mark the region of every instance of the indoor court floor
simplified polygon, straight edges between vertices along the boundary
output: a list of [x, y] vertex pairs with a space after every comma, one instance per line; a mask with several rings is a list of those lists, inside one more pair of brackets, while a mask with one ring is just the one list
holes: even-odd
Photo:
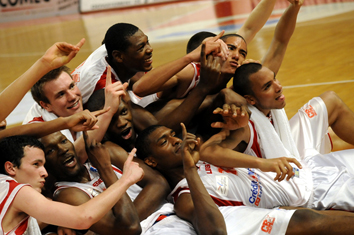
[[[58, 41], [64, 41], [75, 44], [82, 38], [86, 38], [86, 42], [77, 56], [68, 65], [72, 70], [88, 57], [90, 53], [100, 46], [106, 30], [112, 25], [119, 22], [127, 22], [137, 25], [149, 38], [150, 42], [154, 49], [153, 55], [154, 67], [181, 57], [186, 53], [186, 44], [190, 36], [199, 31], [209, 31], [217, 33], [225, 29], [227, 34], [238, 30], [252, 9], [246, 0], [222, 1], [205, 0], [207, 1], [179, 1], [172, 3], [124, 9], [73, 15], [20, 22], [0, 24], [0, 68], [1, 72], [0, 91], [29, 68], [52, 44]], [[354, 107], [354, 0], [346, 1], [325, 1], [321, 4], [314, 4], [322, 1], [306, 0], [299, 14], [297, 26], [289, 45], [281, 68], [277, 76], [278, 80], [282, 83], [287, 103], [285, 109], [290, 119], [301, 106], [311, 98], [329, 90], [334, 90], [353, 111]], [[248, 58], [260, 60], [265, 53], [271, 41], [276, 23], [287, 5], [287, 0], [278, 0], [275, 10], [266, 25], [248, 46]], [[21, 121], [33, 102], [29, 93], [20, 104], [7, 119], [9, 125], [18, 125]], [[333, 134], [334, 150], [351, 147], [339, 141]]]

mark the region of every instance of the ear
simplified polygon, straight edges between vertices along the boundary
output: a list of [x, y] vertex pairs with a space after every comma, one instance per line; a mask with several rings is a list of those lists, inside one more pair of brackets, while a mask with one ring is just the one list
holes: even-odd
[[15, 166], [13, 165], [14, 164], [8, 161], [6, 161], [4, 165], [5, 170], [8, 174], [9, 175], [13, 177], [17, 174], [16, 173]]
[[118, 63], [122, 63], [123, 61], [123, 57], [124, 57], [122, 52], [121, 52], [117, 50], [113, 50], [112, 52], [112, 56], [116, 62], [117, 61]]
[[256, 103], [256, 102], [255, 98], [251, 95], [245, 95], [244, 98], [246, 99], [247, 103], [251, 105], [255, 105]]
[[52, 112], [52, 109], [50, 104], [48, 103], [46, 103], [42, 101], [40, 101], [40, 106], [49, 112]]
[[151, 167], [155, 168], [157, 166], [157, 162], [156, 161], [153, 157], [150, 156], [144, 159], [145, 164], [146, 164]]

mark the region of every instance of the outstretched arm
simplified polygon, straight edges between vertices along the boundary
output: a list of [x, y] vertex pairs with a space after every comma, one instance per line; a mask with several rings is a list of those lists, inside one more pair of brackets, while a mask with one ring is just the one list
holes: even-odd
[[242, 27], [236, 32], [244, 38], [247, 43], [250, 43], [258, 32], [265, 24], [270, 16], [273, 10], [276, 0], [262, 0], [262, 1], [258, 3], [258, 5], [254, 8], [244, 24], [243, 23]]
[[[156, 68], [147, 73], [136, 82], [134, 83], [133, 88], [134, 93], [140, 96], [144, 96], [169, 89], [178, 85], [178, 80], [189, 80], [189, 84], [193, 78], [194, 72], [192, 65], [188, 65], [192, 62], [200, 62], [200, 56], [201, 46], [196, 49], [188, 54], [176, 60], [163, 65]], [[206, 40], [206, 55], [212, 52], [221, 56], [226, 59], [228, 51], [226, 44], [221, 41], [220, 38], [224, 32], [223, 30], [220, 34], [215, 37]]]
[[60, 130], [67, 129], [73, 129], [77, 131], [92, 130], [98, 128], [97, 124], [97, 116], [101, 115], [109, 110], [106, 110], [99, 110], [91, 113], [87, 110], [85, 110], [67, 117], [60, 117], [56, 119], [46, 122], [42, 122], [18, 126], [0, 131], [0, 139], [10, 136], [19, 135], [30, 135], [39, 138], [50, 134]]
[[262, 65], [272, 70], [276, 74], [278, 72], [283, 60], [288, 44], [293, 33], [295, 29], [297, 17], [298, 13], [303, 2], [303, 0], [299, 0], [301, 1], [296, 1], [290, 5], [283, 14], [280, 19], [275, 29], [275, 33], [270, 46], [265, 56], [262, 60]]
[[[190, 191], [190, 194], [184, 194], [180, 195], [175, 204], [175, 211], [178, 216], [191, 222], [198, 234], [227, 234], [225, 222], [223, 216], [205, 188], [198, 174], [196, 165], [195, 164], [199, 159], [199, 149], [200, 139], [195, 140], [195, 138], [189, 138], [185, 127], [182, 123], [183, 140], [181, 148], [182, 151], [184, 174], [187, 180]], [[194, 149], [189, 148], [191, 143], [196, 145]]]
[[76, 46], [65, 42], [57, 42], [47, 50], [43, 56], [39, 59], [23, 74], [2, 91], [0, 95], [0, 108], [1, 112], [0, 115], [0, 121], [4, 120], [12, 111], [18, 104], [24, 96], [39, 79], [44, 75], [50, 71], [61, 66], [66, 64], [72, 60], [76, 55], [85, 41], [83, 38]]
[[115, 182], [111, 187], [107, 188], [104, 192], [83, 204], [79, 206], [73, 206], [66, 204], [49, 200], [47, 199], [37, 191], [30, 187], [24, 186], [17, 194], [12, 205], [15, 211], [19, 212], [23, 212], [45, 223], [77, 229], [86, 229], [99, 220], [112, 208], [130, 186], [140, 180], [143, 174], [143, 170], [135, 163], [132, 162], [132, 154], [127, 160], [124, 167], [123, 175], [120, 180]]

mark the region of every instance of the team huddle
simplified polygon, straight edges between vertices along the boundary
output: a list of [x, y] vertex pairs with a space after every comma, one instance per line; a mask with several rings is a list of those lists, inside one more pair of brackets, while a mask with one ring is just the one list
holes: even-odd
[[202, 31], [192, 36], [188, 42], [186, 56], [152, 69], [152, 48], [146, 35], [137, 26], [127, 23], [116, 23], [107, 30], [101, 46], [72, 71], [65, 65], [73, 59], [85, 42], [85, 38], [75, 45], [64, 42], [57, 42], [23, 74], [0, 94], [1, 104], [0, 120], [5, 120], [29, 89], [35, 102], [21, 125], [0, 131], [0, 170], [0, 234], [14, 235], [19, 234], [144, 234], [148, 235], [169, 234], [351, 234], [354, 229], [354, 192], [351, 188], [354, 184], [354, 171], [353, 150], [332, 151], [328, 130], [329, 126], [344, 141], [354, 145], [354, 113], [334, 92], [328, 91], [310, 100], [289, 120], [284, 110], [286, 103], [281, 85], [276, 76], [282, 63], [288, 44], [295, 29], [297, 16], [304, 0], [289, 0], [289, 5], [278, 22], [269, 49], [260, 62], [247, 57], [247, 45], [266, 22], [274, 7], [275, 0], [261, 0], [238, 32], [227, 34], [223, 31], [217, 34]]

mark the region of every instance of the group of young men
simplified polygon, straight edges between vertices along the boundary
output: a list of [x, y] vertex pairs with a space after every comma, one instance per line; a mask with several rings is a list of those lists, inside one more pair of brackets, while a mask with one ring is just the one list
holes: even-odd
[[[352, 133], [354, 114], [333, 92], [327, 92], [311, 100], [289, 121], [284, 111], [285, 100], [280, 83], [276, 78], [288, 44], [295, 28], [297, 15], [302, 4], [302, 0], [292, 0], [276, 26], [274, 37], [267, 53], [261, 63], [246, 59], [247, 45], [264, 24], [272, 11], [276, 0], [261, 0], [237, 34], [201, 32], [192, 37], [185, 56], [152, 70], [152, 49], [146, 35], [136, 26], [126, 23], [118, 23], [108, 29], [102, 45], [71, 73], [65, 65], [74, 57], [83, 44], [83, 39], [76, 46], [65, 43], [56, 43], [29, 70], [6, 89], [2, 94], [12, 92], [20, 82], [22, 87], [8, 107], [4, 107], [2, 121], [30, 87], [35, 102], [22, 126], [0, 131], [2, 155], [0, 163], [4, 166], [0, 173], [1, 200], [0, 215], [2, 234], [34, 234], [48, 233], [67, 234], [267, 234], [350, 234], [354, 228], [354, 195], [351, 188], [354, 182], [354, 165], [351, 160], [352, 150], [331, 153], [327, 141], [329, 125], [344, 141], [354, 144]], [[226, 87], [232, 77], [233, 87]], [[51, 232], [47, 225], [57, 225]]]

